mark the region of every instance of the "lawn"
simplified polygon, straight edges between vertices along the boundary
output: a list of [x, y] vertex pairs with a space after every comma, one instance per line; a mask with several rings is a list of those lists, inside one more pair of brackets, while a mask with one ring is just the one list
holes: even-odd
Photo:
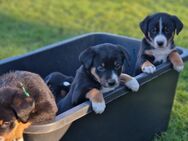
[[[175, 40], [177, 45], [185, 47], [188, 46], [188, 4], [188, 0], [160, 0], [156, 1], [148, 0], [97, 0], [80, 0], [72, 2], [68, 0], [0, 0], [0, 59], [25, 53], [36, 49], [48, 44], [58, 41], [66, 39], [70, 37], [93, 31], [108, 32], [139, 38], [143, 36], [137, 24], [147, 15], [158, 11], [172, 13], [170, 14], [175, 14], [184, 22], [184, 29]], [[168, 131], [155, 141], [188, 141], [188, 63], [181, 74], [170, 122]]]

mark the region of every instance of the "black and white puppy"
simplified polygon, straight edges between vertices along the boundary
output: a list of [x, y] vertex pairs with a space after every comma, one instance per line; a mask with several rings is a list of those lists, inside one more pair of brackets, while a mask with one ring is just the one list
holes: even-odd
[[46, 79], [44, 79], [46, 84], [47, 84], [49, 88], [52, 92], [55, 97], [56, 101], [57, 104], [61, 99], [63, 99], [65, 97], [69, 90], [72, 82], [73, 81], [73, 77], [65, 75], [59, 72], [53, 72], [51, 73], [44, 78]]
[[155, 65], [166, 62], [169, 59], [172, 64], [174, 69], [179, 72], [183, 70], [184, 66], [183, 62], [179, 54], [177, 53], [174, 42], [174, 36], [176, 32], [177, 36], [183, 28], [183, 24], [178, 17], [174, 16], [175, 15], [170, 15], [166, 13], [157, 13], [152, 15], [148, 16], [140, 23], [140, 27], [145, 36], [143, 40], [142, 41], [142, 45], [140, 55], [142, 59], [141, 60], [141, 68], [142, 72], [151, 73], [155, 72], [156, 68]]
[[122, 80], [127, 87], [133, 91], [138, 91], [139, 87], [139, 84], [136, 79], [126, 74], [122, 74], [122, 70], [124, 62], [126, 58], [125, 54], [120, 46], [108, 43], [104, 43], [104, 44], [97, 45], [92, 47], [90, 47], [85, 50], [80, 54], [79, 59], [82, 65], [80, 67], [77, 71], [69, 92], [65, 98], [63, 99], [58, 103], [59, 113], [61, 113], [83, 102], [87, 99], [91, 100], [92, 108], [95, 112], [96, 113], [100, 114], [105, 110], [106, 104], [105, 106], [105, 101], [103, 97], [103, 93], [109, 92], [113, 90], [118, 87], [120, 83], [120, 79]]

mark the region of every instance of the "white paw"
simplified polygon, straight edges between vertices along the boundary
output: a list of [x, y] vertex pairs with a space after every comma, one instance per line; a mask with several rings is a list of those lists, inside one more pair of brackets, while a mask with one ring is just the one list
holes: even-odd
[[92, 107], [94, 111], [96, 114], [100, 114], [103, 113], [106, 107], [105, 101], [101, 102], [100, 103], [98, 102], [92, 102]]
[[139, 90], [139, 86], [140, 86], [138, 82], [135, 78], [132, 79], [124, 84], [130, 89], [135, 92]]
[[180, 72], [184, 69], [184, 65], [179, 65], [175, 66], [174, 64], [173, 68], [178, 72]]
[[154, 73], [156, 71], [156, 67], [154, 66], [146, 66], [148, 67], [144, 67], [142, 70], [143, 72], [147, 73], [151, 74], [149, 73]]

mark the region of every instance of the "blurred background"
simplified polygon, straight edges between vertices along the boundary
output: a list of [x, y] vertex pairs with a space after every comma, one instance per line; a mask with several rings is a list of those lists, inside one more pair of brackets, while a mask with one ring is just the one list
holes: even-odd
[[[36, 49], [55, 42], [67, 39], [80, 34], [91, 32], [108, 32], [138, 38], [142, 38], [143, 36], [139, 28], [139, 23], [146, 15], [158, 12], [167, 12], [178, 16], [184, 24], [184, 29], [175, 39], [176, 45], [186, 47], [188, 48], [188, 0], [159, 0], [157, 1], [147, 0], [79, 0], [75, 1], [67, 0], [0, 0], [0, 59], [22, 54]], [[186, 64], [185, 70], [181, 73], [181, 77], [178, 86], [175, 100], [168, 131], [160, 137], [156, 137], [155, 141], [188, 141], [188, 64]]]

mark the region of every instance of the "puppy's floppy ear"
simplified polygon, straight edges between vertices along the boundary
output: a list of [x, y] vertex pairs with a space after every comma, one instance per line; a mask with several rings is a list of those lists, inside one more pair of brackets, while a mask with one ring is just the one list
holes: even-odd
[[147, 16], [147, 18], [146, 16], [144, 20], [140, 22], [139, 27], [140, 25], [140, 28], [145, 35], [147, 35], [148, 28], [148, 24], [151, 16]]
[[83, 64], [86, 69], [90, 69], [89, 68], [91, 65], [95, 54], [94, 50], [90, 47], [86, 49], [82, 52], [81, 53], [79, 56], [79, 60], [81, 63], [82, 64]]
[[122, 45], [117, 45], [117, 46], [120, 50], [122, 57], [122, 59], [127, 61], [128, 65], [129, 67], [130, 65], [130, 57], [128, 52], [125, 47], [121, 46]]
[[176, 33], [178, 36], [179, 32], [183, 29], [183, 24], [180, 19], [176, 16], [173, 16], [171, 17], [173, 21], [176, 28]]
[[20, 121], [25, 123], [26, 122], [27, 122], [30, 116], [30, 115], [34, 109], [35, 108], [35, 104], [34, 99], [30, 96], [25, 96], [22, 92], [18, 92], [13, 96], [12, 100], [11, 107], [15, 113], [17, 117]]

